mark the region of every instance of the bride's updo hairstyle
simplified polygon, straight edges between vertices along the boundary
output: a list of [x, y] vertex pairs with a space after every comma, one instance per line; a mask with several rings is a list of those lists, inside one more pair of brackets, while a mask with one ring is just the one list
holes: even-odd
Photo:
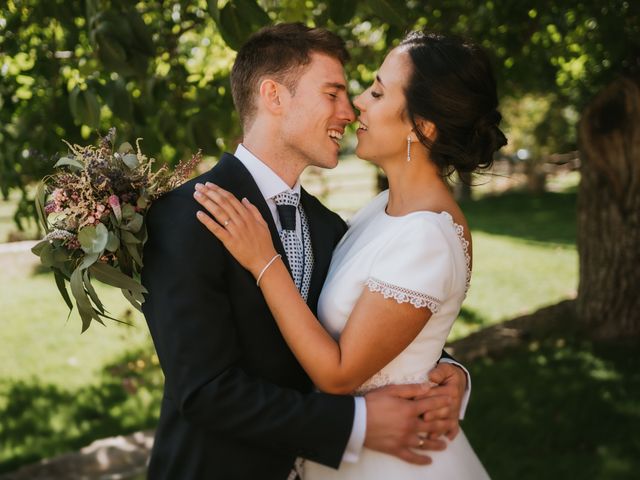
[[[485, 52], [477, 46], [456, 37], [424, 32], [410, 32], [399, 45], [411, 57], [412, 71], [405, 90], [408, 115], [420, 142], [430, 150], [431, 159], [445, 175], [450, 175], [455, 170], [462, 174], [491, 166], [494, 152], [506, 144], [508, 140], [498, 126], [502, 116], [497, 110], [498, 103], [495, 80], [489, 59]], [[433, 141], [426, 137], [418, 127], [420, 118], [432, 122], [436, 128], [436, 136]]]

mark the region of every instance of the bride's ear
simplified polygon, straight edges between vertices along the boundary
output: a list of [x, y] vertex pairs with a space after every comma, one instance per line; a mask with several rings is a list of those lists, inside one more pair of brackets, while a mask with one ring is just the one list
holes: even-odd
[[[436, 127], [434, 123], [425, 119], [417, 118], [416, 120], [416, 124], [423, 136], [432, 142], [436, 140], [437, 136], [437, 131]], [[419, 141], [413, 128], [411, 133], [412, 141]]]

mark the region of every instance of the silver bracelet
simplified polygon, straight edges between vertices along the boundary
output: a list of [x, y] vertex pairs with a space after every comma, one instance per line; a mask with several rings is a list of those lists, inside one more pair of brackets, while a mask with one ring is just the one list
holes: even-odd
[[259, 284], [262, 277], [266, 271], [273, 263], [275, 261], [279, 258], [281, 258], [281, 254], [276, 254], [266, 265], [262, 270], [259, 275], [257, 279], [256, 284], [259, 288]]

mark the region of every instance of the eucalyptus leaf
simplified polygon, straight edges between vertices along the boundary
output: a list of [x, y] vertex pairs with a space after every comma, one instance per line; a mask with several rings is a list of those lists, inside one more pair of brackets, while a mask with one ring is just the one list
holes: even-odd
[[129, 153], [122, 156], [122, 160], [128, 168], [133, 169], [137, 168], [139, 166], [139, 162], [136, 154], [132, 153]]
[[105, 249], [111, 252], [115, 252], [118, 248], [120, 244], [120, 240], [116, 234], [112, 232], [108, 232], [108, 239]]
[[63, 166], [68, 166], [73, 168], [71, 169], [81, 170], [84, 168], [84, 164], [82, 162], [71, 157], [63, 157], [58, 160], [54, 166], [55, 168]]
[[108, 240], [108, 231], [104, 224], [98, 224], [97, 226], [89, 225], [81, 228], [78, 234], [78, 239], [83, 250], [87, 253], [101, 253], [106, 247]]
[[142, 312], [142, 308], [141, 304], [131, 292], [127, 290], [123, 289], [121, 289], [123, 295], [129, 302], [134, 308], [141, 312]]
[[143, 224], [144, 219], [142, 215], [138, 213], [134, 213], [134, 214], [127, 224], [120, 228], [127, 230], [131, 232], [136, 233], [140, 230]]
[[141, 293], [147, 293], [147, 290], [137, 281], [121, 272], [115, 268], [103, 263], [96, 263], [90, 267], [90, 272], [95, 278], [103, 283], [119, 288], [128, 290], [132, 292]]
[[83, 279], [85, 287], [88, 293], [91, 300], [101, 314], [105, 313], [104, 307], [97, 294], [91, 282], [91, 278], [90, 278], [88, 270], [83, 270]]
[[140, 253], [139, 253], [137, 245], [126, 242], [125, 244], [128, 251], [133, 260], [137, 263], [139, 267], [142, 267], [143, 265], [142, 259]]
[[128, 142], [124, 142], [119, 146], [118, 151], [118, 153], [123, 154], [134, 151], [132, 145]]
[[44, 182], [39, 182], [36, 191], [35, 198], [35, 202], [37, 214], [40, 222], [46, 233], [50, 232], [49, 226], [47, 220], [47, 216], [44, 209], [45, 202], [46, 196], [46, 187]]
[[142, 242], [134, 235], [134, 234], [129, 231], [125, 230], [121, 230], [121, 237], [123, 242], [127, 244], [138, 244]]
[[89, 253], [85, 255], [82, 261], [79, 265], [78, 268], [83, 269], [87, 269], [97, 261], [101, 255], [100, 251], [93, 253]]
[[42, 264], [47, 267], [51, 267], [54, 266], [55, 262], [53, 255], [53, 245], [47, 241], [47, 245], [43, 246], [40, 252], [40, 259]]
[[136, 213], [135, 209], [131, 204], [127, 203], [121, 205], [122, 217], [122, 218], [127, 219], [132, 218], [135, 213]]
[[93, 308], [84, 288], [82, 273], [82, 269], [78, 268], [72, 273], [70, 281], [71, 291], [75, 299], [82, 322], [82, 332], [84, 333], [89, 327], [93, 318], [94, 318]]
[[31, 251], [35, 254], [35, 255], [40, 256], [43, 249], [48, 245], [51, 243], [47, 240], [42, 240], [32, 247]]
[[70, 297], [66, 287], [66, 279], [57, 269], [53, 269], [54, 276], [56, 285], [60, 293], [69, 309], [69, 315], [73, 309], [73, 304]]

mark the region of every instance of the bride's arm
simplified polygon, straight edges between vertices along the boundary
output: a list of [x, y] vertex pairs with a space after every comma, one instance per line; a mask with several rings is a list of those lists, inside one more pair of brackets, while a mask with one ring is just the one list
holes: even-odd
[[[321, 325], [300, 295], [283, 262], [277, 258], [264, 272], [260, 280], [260, 287], [272, 313], [287, 343], [302, 366], [320, 390], [330, 393], [348, 393], [353, 391], [402, 352], [417, 335], [431, 316], [431, 312], [426, 308], [416, 308], [409, 304], [398, 304], [394, 299], [385, 299], [382, 295], [365, 290], [358, 300], [338, 341], [334, 340]], [[267, 225], [256, 208], [245, 200], [241, 203], [232, 195], [215, 186], [197, 187], [196, 199], [214, 216], [218, 223], [202, 212], [198, 216], [201, 222], [222, 241], [236, 259], [257, 278], [263, 269], [276, 254]], [[222, 226], [227, 221], [227, 228]]]

